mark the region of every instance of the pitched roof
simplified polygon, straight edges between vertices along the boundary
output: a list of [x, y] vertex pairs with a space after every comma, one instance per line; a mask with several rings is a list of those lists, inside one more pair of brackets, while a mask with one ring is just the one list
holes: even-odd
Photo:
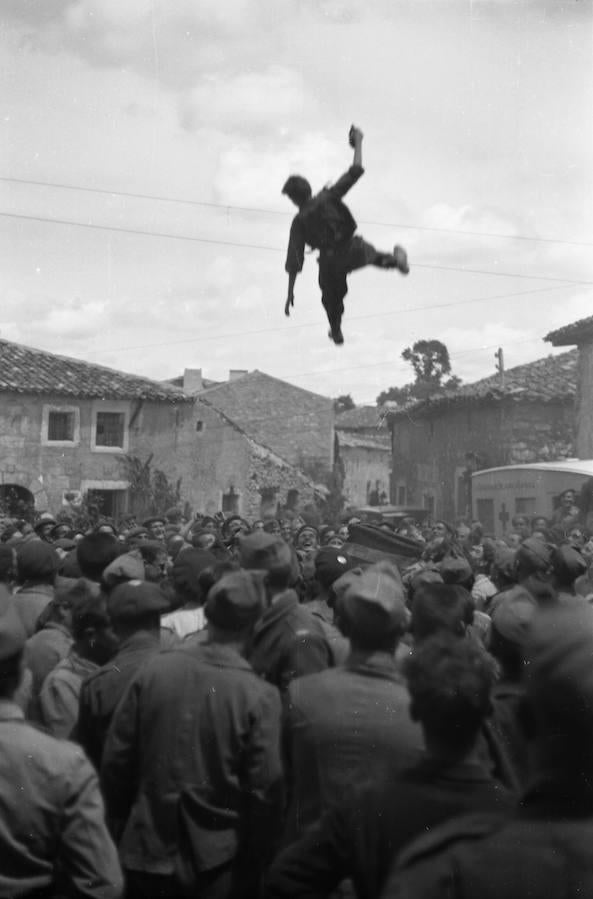
[[340, 431], [338, 433], [338, 443], [341, 448], [355, 449], [360, 448], [374, 450], [385, 450], [390, 451], [391, 441], [389, 434], [387, 431], [373, 435], [366, 433], [361, 435], [350, 431]]
[[186, 402], [191, 399], [181, 391], [153, 380], [125, 373], [102, 366], [40, 350], [0, 339], [0, 391], [46, 395], [50, 394], [80, 398], [137, 399], [174, 402]]
[[337, 415], [335, 425], [336, 429], [343, 430], [352, 430], [378, 428], [384, 427], [384, 411], [382, 407], [367, 405], [363, 405], [343, 412]]
[[593, 341], [593, 316], [591, 316], [577, 321], [547, 334], [544, 339], [556, 346], [569, 346], [580, 345], [581, 343]]
[[294, 465], [299, 465], [303, 456], [329, 461], [331, 456], [331, 438], [333, 431], [333, 400], [259, 371], [255, 370], [246, 374], [200, 392], [198, 396], [223, 413], [246, 433]]
[[426, 400], [417, 401], [399, 410], [395, 410], [387, 415], [390, 419], [396, 419], [404, 415], [423, 412], [428, 413], [434, 410], [440, 410], [449, 405], [467, 402], [499, 402], [503, 400], [540, 402], [569, 401], [573, 399], [576, 391], [577, 379], [576, 371], [578, 351], [572, 350], [555, 356], [551, 355], [533, 362], [511, 368], [504, 372], [504, 383], [501, 383], [500, 375], [496, 374], [470, 384], [464, 385], [453, 391], [437, 394]]

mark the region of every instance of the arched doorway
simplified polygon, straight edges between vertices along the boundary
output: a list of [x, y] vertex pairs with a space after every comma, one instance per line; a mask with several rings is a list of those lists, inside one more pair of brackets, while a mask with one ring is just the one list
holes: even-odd
[[2, 484], [0, 487], [0, 515], [13, 518], [22, 518], [32, 522], [35, 505], [35, 500], [33, 495], [28, 489], [16, 484]]

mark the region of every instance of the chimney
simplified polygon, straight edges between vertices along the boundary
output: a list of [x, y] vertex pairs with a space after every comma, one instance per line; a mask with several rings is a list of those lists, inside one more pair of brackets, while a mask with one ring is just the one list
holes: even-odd
[[229, 381], [234, 381], [242, 377], [247, 374], [248, 374], [248, 370], [235, 369], [229, 371]]
[[192, 395], [201, 392], [203, 388], [202, 377], [202, 368], [197, 369], [185, 369], [183, 377], [183, 389], [185, 393]]

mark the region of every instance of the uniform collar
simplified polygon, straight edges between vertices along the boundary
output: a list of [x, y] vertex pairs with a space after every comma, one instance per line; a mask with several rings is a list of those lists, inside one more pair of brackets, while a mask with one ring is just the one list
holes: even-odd
[[1, 699], [0, 702], [0, 721], [24, 721], [25, 717], [23, 711], [17, 703], [11, 700]]
[[252, 667], [247, 660], [234, 649], [222, 643], [206, 642], [207, 643], [195, 644], [193, 646], [183, 647], [175, 651], [188, 652], [197, 659], [206, 661], [209, 664], [221, 668], [232, 668], [251, 671]]

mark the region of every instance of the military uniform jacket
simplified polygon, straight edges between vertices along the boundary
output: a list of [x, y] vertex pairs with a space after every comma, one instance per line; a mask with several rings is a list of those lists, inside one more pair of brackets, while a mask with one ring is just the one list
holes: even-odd
[[105, 826], [103, 805], [95, 773], [80, 748], [66, 741], [59, 741], [26, 723], [19, 707], [12, 702], [0, 701], [0, 896], [5, 897], [52, 890], [56, 868], [61, 868], [66, 894], [98, 899], [116, 899], [123, 894], [123, 880], [116, 850]]
[[382, 895], [382, 899], [494, 899], [579, 899], [593, 895], [593, 797], [591, 792], [570, 784], [540, 782], [527, 793], [513, 817], [505, 823], [487, 816], [465, 816], [443, 824], [432, 833], [413, 842], [402, 853]]
[[113, 714], [126, 689], [141, 665], [160, 650], [159, 636], [142, 631], [133, 635], [122, 643], [116, 655], [105, 665], [85, 679], [82, 685], [79, 703], [78, 721], [73, 736], [85, 750], [89, 758], [99, 771], [104, 743]]
[[178, 842], [178, 808], [181, 797], [191, 793], [193, 807], [201, 805], [212, 822], [212, 839], [208, 841], [198, 865], [204, 871], [233, 860], [238, 847], [239, 832], [246, 818], [251, 819], [255, 808], [271, 807], [271, 832], [277, 834], [282, 801], [280, 747], [281, 706], [278, 691], [260, 679], [241, 655], [232, 649], [218, 644], [206, 644], [161, 652], [140, 669], [116, 711], [104, 748], [101, 777], [108, 813], [116, 831], [121, 831], [120, 853], [124, 868], [167, 875], [173, 873]]
[[286, 703], [285, 726], [285, 740], [290, 798], [288, 814], [286, 842], [294, 840], [332, 804], [343, 799], [353, 785], [360, 784], [372, 770], [378, 777], [383, 767], [404, 769], [417, 760], [423, 747], [421, 729], [409, 716], [409, 693], [392, 654], [377, 651], [360, 657], [352, 655], [344, 666], [294, 680], [289, 686]]
[[299, 603], [297, 595], [294, 590], [288, 590], [278, 596], [266, 610], [256, 625], [248, 655], [250, 664], [257, 673], [283, 691], [293, 678], [321, 671], [334, 664], [334, 656], [326, 635], [323, 623], [304, 606]]

